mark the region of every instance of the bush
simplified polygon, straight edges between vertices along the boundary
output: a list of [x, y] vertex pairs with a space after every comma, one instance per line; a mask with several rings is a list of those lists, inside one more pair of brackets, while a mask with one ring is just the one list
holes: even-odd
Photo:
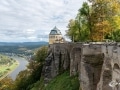
[[9, 71], [11, 69], [9, 68], [5, 69]]

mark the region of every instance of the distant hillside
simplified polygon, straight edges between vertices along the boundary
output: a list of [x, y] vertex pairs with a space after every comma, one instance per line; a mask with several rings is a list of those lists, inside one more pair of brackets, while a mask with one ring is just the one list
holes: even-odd
[[25, 46], [36, 45], [44, 45], [49, 43], [47, 42], [0, 42], [0, 46], [16, 46], [21, 45]]
[[21, 42], [14, 43], [10, 43], [12, 42], [8, 43], [10, 42], [0, 42], [0, 53], [10, 53], [19, 54], [30, 55], [34, 52], [31, 52], [35, 49], [45, 45], [48, 45], [48, 42], [25, 42], [19, 43]]

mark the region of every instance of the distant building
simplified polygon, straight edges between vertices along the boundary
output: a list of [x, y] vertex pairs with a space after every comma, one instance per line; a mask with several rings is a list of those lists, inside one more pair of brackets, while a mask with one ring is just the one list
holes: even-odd
[[64, 39], [59, 29], [55, 26], [51, 31], [49, 35], [49, 44], [58, 43], [64, 43], [65, 40]]

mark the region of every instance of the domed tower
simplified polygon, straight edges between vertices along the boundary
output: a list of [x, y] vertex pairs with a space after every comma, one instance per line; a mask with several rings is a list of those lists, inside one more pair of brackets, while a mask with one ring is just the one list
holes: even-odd
[[49, 44], [58, 43], [63, 43], [64, 41], [64, 40], [61, 33], [59, 29], [55, 26], [51, 31], [49, 35]]

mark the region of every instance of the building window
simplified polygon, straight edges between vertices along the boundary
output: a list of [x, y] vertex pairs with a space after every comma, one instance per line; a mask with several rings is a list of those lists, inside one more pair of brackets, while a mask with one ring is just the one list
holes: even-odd
[[55, 38], [55, 36], [50, 36], [50, 38]]

